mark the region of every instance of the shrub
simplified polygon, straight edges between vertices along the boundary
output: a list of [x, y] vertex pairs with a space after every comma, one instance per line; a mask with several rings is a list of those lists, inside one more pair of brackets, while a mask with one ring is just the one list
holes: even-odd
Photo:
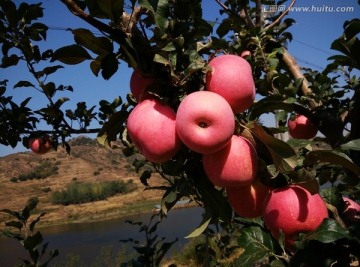
[[58, 167], [54, 165], [55, 164], [49, 161], [50, 160], [45, 160], [39, 165], [33, 169], [30, 173], [26, 174], [22, 174], [17, 177], [13, 177], [12, 179], [16, 179], [19, 181], [24, 181], [36, 179], [44, 179], [50, 176], [58, 174]]
[[55, 191], [52, 195], [52, 204], [58, 204], [65, 205], [87, 203], [106, 199], [117, 194], [124, 194], [135, 190], [136, 186], [131, 179], [127, 182], [119, 181], [106, 181], [94, 183], [72, 182], [66, 186], [64, 190], [59, 191]]

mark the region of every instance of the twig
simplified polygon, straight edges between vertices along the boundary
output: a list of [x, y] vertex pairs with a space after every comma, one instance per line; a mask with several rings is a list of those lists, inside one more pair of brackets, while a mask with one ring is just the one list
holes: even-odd
[[250, 28], [250, 29], [255, 27], [255, 25], [248, 13], [248, 0], [238, 0], [238, 4], [240, 7], [240, 18], [242, 18], [246, 24], [247, 27]]
[[265, 28], [266, 31], [272, 28], [277, 24], [278, 24], [283, 17], [287, 14], [294, 5], [296, 1], [297, 0], [292, 0], [292, 1], [289, 6], [275, 21], [271, 24], [266, 27]]
[[256, 7], [256, 25], [257, 27], [261, 27], [262, 23], [262, 15], [261, 0], [257, 0], [255, 1]]

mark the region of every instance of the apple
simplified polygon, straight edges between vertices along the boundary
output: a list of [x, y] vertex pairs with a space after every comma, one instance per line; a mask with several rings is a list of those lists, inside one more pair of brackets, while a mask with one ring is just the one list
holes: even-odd
[[242, 51], [240, 56], [243, 58], [245, 58], [251, 55], [251, 52], [247, 50], [243, 50], [245, 51]]
[[319, 194], [312, 194], [304, 188], [297, 185], [289, 185], [282, 188], [275, 189], [271, 191], [268, 197], [265, 201], [263, 214], [264, 222], [267, 227], [275, 238], [278, 238], [280, 229], [283, 231], [285, 238], [285, 243], [287, 248], [291, 249], [295, 240], [297, 239], [299, 233], [306, 233], [315, 230], [322, 222], [326, 218], [328, 218], [328, 212], [325, 203]]
[[230, 141], [235, 129], [235, 124], [234, 115], [230, 106], [224, 98], [215, 93], [207, 91], [197, 91], [188, 95], [183, 99], [178, 108], [176, 118], [176, 129], [179, 136], [182, 141], [187, 147], [196, 152], [203, 154], [208, 154], [216, 152], [226, 146]]
[[130, 80], [130, 90], [135, 99], [139, 102], [147, 98], [151, 97], [151, 96], [146, 90], [147, 86], [148, 86], [154, 82], [154, 78], [152, 77], [146, 77], [141, 74], [139, 70], [135, 69], [132, 74]]
[[264, 206], [264, 202], [268, 195], [270, 191], [269, 187], [263, 184], [259, 178], [256, 178], [252, 184], [245, 186], [231, 187], [227, 187], [226, 190], [227, 194], [227, 198], [229, 202], [233, 209], [239, 216], [247, 218], [254, 218], [258, 217], [262, 215]]
[[167, 161], [177, 154], [181, 147], [181, 142], [176, 132], [175, 124], [176, 122], [176, 114], [172, 108], [169, 105], [163, 104], [157, 99], [146, 99], [141, 102], [131, 111], [127, 120], [127, 130], [130, 137], [141, 154], [148, 160], [155, 163], [162, 163]]
[[[360, 206], [358, 203], [351, 199], [347, 197], [342, 197], [345, 203], [345, 208], [343, 212], [343, 213], [348, 220], [353, 221], [360, 220]], [[357, 216], [359, 217], [356, 217]]]
[[233, 135], [229, 143], [225, 147], [214, 153], [203, 155], [202, 161], [204, 169], [210, 181], [215, 185], [221, 187], [226, 187], [250, 185], [254, 180], [256, 176], [258, 167], [258, 158], [256, 150], [250, 141], [240, 136]]
[[289, 131], [290, 136], [296, 139], [310, 139], [315, 137], [318, 131], [318, 130], [317, 126], [312, 123], [311, 122], [306, 116], [302, 115], [296, 115], [295, 119], [293, 120], [289, 119], [288, 121], [288, 125]]
[[37, 137], [29, 138], [29, 139], [28, 143], [30, 148], [34, 153], [39, 154], [45, 154], [49, 152], [52, 148], [52, 143], [51, 138], [47, 135], [41, 137]]
[[246, 60], [239, 56], [235, 55], [223, 55], [216, 57], [209, 62], [209, 66], [213, 69], [206, 74], [206, 87], [208, 91], [217, 93], [226, 99], [235, 113], [240, 113], [246, 110], [253, 104], [255, 96], [255, 86], [253, 78], [251, 66]]

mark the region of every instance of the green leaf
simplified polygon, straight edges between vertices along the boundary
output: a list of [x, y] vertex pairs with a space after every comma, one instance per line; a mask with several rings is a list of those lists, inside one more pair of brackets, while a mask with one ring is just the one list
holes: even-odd
[[41, 233], [39, 231], [34, 234], [34, 235], [27, 237], [24, 241], [24, 247], [29, 251], [30, 251], [34, 250], [36, 246], [37, 246], [43, 242], [43, 238]]
[[351, 21], [350, 22], [346, 27], [344, 31], [344, 34], [349, 41], [351, 39], [360, 33], [360, 21], [359, 19], [355, 19]]
[[144, 170], [140, 177], [140, 179], [141, 183], [145, 186], [149, 186], [148, 182], [146, 181], [151, 178], [152, 172], [148, 170]]
[[341, 149], [346, 150], [353, 150], [360, 151], [360, 139], [354, 139], [356, 140], [349, 141], [349, 142], [342, 145], [341, 144]]
[[15, 88], [24, 87], [35, 87], [31, 82], [27, 81], [20, 81], [14, 85], [14, 90]]
[[185, 237], [186, 238], [191, 238], [199, 236], [206, 230], [212, 218], [210, 214], [207, 212], [206, 211], [203, 215], [203, 217], [202, 222], [201, 222], [199, 227], [195, 229], [195, 230]]
[[4, 56], [2, 59], [2, 61], [0, 67], [2, 68], [6, 68], [8, 67], [17, 65], [17, 63], [18, 63], [20, 59], [21, 58], [14, 54], [10, 55], [12, 56]]
[[149, 10], [153, 15], [155, 19], [155, 23], [158, 28], [159, 28], [161, 32], [164, 32], [168, 26], [169, 22], [168, 23], [169, 9], [169, 5], [168, 0], [139, 0], [139, 5], [144, 8]]
[[326, 218], [317, 229], [311, 232], [304, 235], [300, 242], [299, 246], [301, 247], [307, 242], [311, 240], [315, 240], [319, 241], [323, 243], [330, 243], [338, 240], [344, 238], [350, 238], [349, 232], [344, 228], [338, 224], [335, 220], [327, 218]]
[[101, 64], [102, 71], [101, 73], [104, 79], [106, 80], [110, 79], [113, 75], [118, 69], [118, 65], [119, 63], [114, 53], [109, 53], [111, 54], [107, 54], [103, 59], [102, 57]]
[[270, 235], [270, 234], [264, 231], [260, 227], [256, 226], [249, 227], [241, 229], [241, 234], [238, 240], [238, 245], [245, 250], [235, 262], [235, 266], [242, 267], [253, 267], [255, 263], [261, 260], [266, 257], [273, 255], [274, 247], [274, 241]]
[[161, 209], [164, 214], [168, 214], [166, 213], [175, 205], [179, 198], [177, 191], [175, 186], [172, 186], [166, 191], [161, 201]]
[[111, 141], [116, 141], [117, 137], [117, 133], [118, 135], [124, 127], [124, 124], [128, 116], [127, 106], [123, 105], [120, 111], [117, 112], [112, 115], [109, 120], [104, 124], [97, 137], [97, 141], [101, 144], [105, 146], [111, 146]]
[[51, 98], [51, 96], [52, 98], [56, 90], [55, 85], [53, 82], [50, 82], [42, 86], [42, 88], [44, 92], [47, 96]]
[[81, 45], [90, 50], [94, 53], [100, 55], [111, 53], [113, 52], [113, 45], [108, 38], [104, 37], [95, 37], [93, 33], [89, 30], [80, 28], [80, 29], [73, 30], [72, 33], [74, 34], [74, 38], [77, 44]]
[[258, 124], [254, 123], [250, 129], [253, 134], [266, 146], [270, 153], [276, 168], [277, 169], [284, 173], [288, 173], [292, 171], [297, 165], [297, 159], [296, 154], [292, 147], [286, 143], [270, 135], [260, 126]]
[[303, 162], [304, 166], [311, 166], [315, 164], [322, 163], [329, 163], [337, 165], [340, 165], [354, 173], [355, 175], [360, 176], [360, 167], [353, 163], [345, 154], [339, 153], [337, 154], [332, 151], [323, 150], [319, 150], [317, 151], [312, 151], [307, 154]]
[[73, 44], [75, 45], [66, 46], [61, 48], [60, 48], [53, 53], [52, 57], [51, 62], [55, 62], [53, 61], [58, 60], [66, 64], [73, 65], [78, 64], [86, 60], [92, 59], [92, 58], [89, 54], [82, 46]]
[[1, 209], [0, 212], [3, 212], [11, 215], [19, 220], [22, 220], [23, 219], [20, 213], [19, 212], [7, 209]]
[[56, 101], [55, 106], [58, 108], [60, 108], [62, 105], [64, 103], [70, 100], [70, 99], [66, 97], [61, 97], [63, 98], [60, 98]]
[[19, 230], [21, 230], [23, 226], [23, 223], [19, 221], [9, 221], [11, 222], [6, 222], [5, 225], [9, 227], [13, 227]]
[[155, 62], [165, 65], [165, 66], [170, 65], [170, 62], [165, 58], [159, 54], [155, 54], [154, 59], [153, 58], [154, 62]]
[[42, 71], [42, 73], [46, 75], [49, 75], [56, 72], [58, 69], [63, 68], [64, 68], [64, 67], [60, 65], [55, 65], [57, 66], [45, 67]]

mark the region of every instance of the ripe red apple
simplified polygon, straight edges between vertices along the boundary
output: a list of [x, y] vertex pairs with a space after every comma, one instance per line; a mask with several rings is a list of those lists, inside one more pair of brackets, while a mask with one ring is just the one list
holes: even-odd
[[321, 224], [324, 219], [328, 217], [328, 212], [325, 203], [319, 194], [315, 194], [313, 195], [308, 191], [302, 187], [295, 185], [290, 185], [285, 187], [276, 189], [271, 191], [265, 203], [263, 215], [264, 221], [265, 224], [275, 238], [279, 238], [279, 230], [281, 229], [285, 236], [285, 243], [287, 248], [291, 249], [295, 240], [297, 239], [299, 233], [306, 233], [314, 230]]
[[35, 138], [29, 138], [29, 146], [32, 151], [37, 154], [44, 154], [49, 152], [52, 148], [52, 143], [51, 138], [47, 135], [44, 136]]
[[208, 177], [213, 184], [220, 187], [226, 187], [250, 185], [254, 180], [256, 176], [258, 167], [258, 158], [257, 153], [253, 145], [246, 139], [240, 136], [233, 135], [229, 143], [225, 147], [214, 153], [203, 155], [203, 167]]
[[[343, 199], [345, 203], [345, 208], [343, 212], [343, 213], [347, 219], [351, 221], [360, 220], [360, 206], [358, 203], [351, 199], [347, 197], [343, 197]], [[357, 218], [356, 219], [357, 213], [359, 217]]]
[[209, 71], [206, 76], [206, 86], [207, 90], [217, 93], [225, 98], [229, 103], [235, 113], [241, 113], [250, 107], [253, 103], [255, 96], [255, 86], [252, 74], [252, 70], [250, 65], [246, 60], [239, 56], [235, 55], [221, 55], [211, 60], [208, 65], [212, 67], [212, 71]]
[[264, 206], [264, 202], [270, 192], [269, 187], [265, 186], [257, 177], [251, 185], [235, 187], [227, 187], [226, 190], [227, 194], [227, 198], [230, 204], [234, 210], [239, 216], [247, 218], [254, 218], [258, 217], [262, 215]]
[[247, 50], [246, 50], [242, 51], [242, 52], [240, 56], [243, 58], [244, 58], [251, 55], [251, 52]]
[[143, 156], [148, 160], [155, 163], [162, 163], [171, 159], [181, 148], [181, 142], [176, 132], [175, 126], [176, 114], [170, 106], [163, 104], [158, 99], [145, 99], [136, 106], [130, 113], [127, 122], [127, 129], [130, 137]]
[[179, 136], [183, 143], [192, 150], [199, 153], [204, 154], [214, 153], [227, 145], [234, 133], [235, 127], [234, 115], [231, 108], [225, 99], [219, 95], [215, 93], [207, 91], [197, 91], [188, 95], [183, 99], [178, 108], [176, 118], [176, 129]]
[[154, 82], [154, 78], [150, 77], [146, 77], [141, 74], [139, 70], [135, 69], [132, 74], [130, 80], [130, 90], [135, 99], [139, 102], [151, 96], [146, 90], [147, 86], [148, 86]]
[[315, 137], [317, 133], [318, 129], [317, 126], [312, 123], [311, 122], [308, 118], [303, 115], [297, 115], [295, 119], [293, 120], [289, 119], [288, 122], [289, 133], [293, 138], [298, 139], [310, 139]]

